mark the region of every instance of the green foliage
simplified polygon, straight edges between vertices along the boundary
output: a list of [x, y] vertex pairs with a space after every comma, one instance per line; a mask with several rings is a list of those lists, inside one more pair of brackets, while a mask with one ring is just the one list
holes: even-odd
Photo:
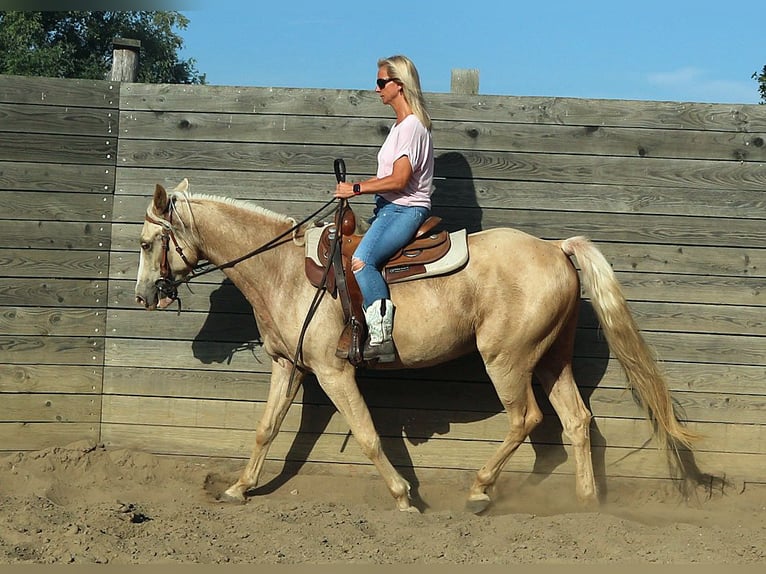
[[108, 77], [112, 59], [112, 41], [116, 38], [127, 38], [141, 41], [141, 48], [138, 60], [137, 81], [147, 83], [168, 83], [205, 84], [205, 76], [197, 71], [195, 59], [180, 60], [177, 53], [183, 46], [183, 40], [174, 30], [185, 30], [190, 21], [179, 12], [161, 11], [121, 11], [117, 12], [77, 11], [44, 11], [40, 12], [0, 12], [0, 74], [90, 79], [104, 79]]
[[766, 105], [766, 65], [760, 72], [753, 73], [752, 78], [756, 80], [759, 84], [759, 90], [761, 98], [761, 103]]

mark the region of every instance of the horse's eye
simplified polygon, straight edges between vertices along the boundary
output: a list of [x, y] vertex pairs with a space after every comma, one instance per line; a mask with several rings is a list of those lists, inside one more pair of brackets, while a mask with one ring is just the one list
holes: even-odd
[[147, 242], [141, 242], [141, 248], [143, 251], [147, 251], [151, 248], [151, 244]]

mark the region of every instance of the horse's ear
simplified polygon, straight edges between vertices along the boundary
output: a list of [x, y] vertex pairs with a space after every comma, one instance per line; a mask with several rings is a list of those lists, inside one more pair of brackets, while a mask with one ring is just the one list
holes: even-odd
[[176, 186], [177, 187], [173, 190], [177, 192], [185, 193], [188, 191], [189, 187], [189, 182], [187, 178], [185, 178]]
[[157, 184], [155, 190], [153, 200], [153, 206], [155, 213], [162, 214], [166, 212], [168, 207], [168, 197], [167, 193], [165, 189], [161, 184]]

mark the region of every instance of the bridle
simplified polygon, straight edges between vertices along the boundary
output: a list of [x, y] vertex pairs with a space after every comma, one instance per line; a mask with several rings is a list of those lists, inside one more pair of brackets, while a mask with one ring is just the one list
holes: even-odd
[[175, 251], [190, 270], [193, 271], [196, 267], [189, 262], [175, 236], [172, 225], [173, 210], [168, 207], [169, 217], [167, 221], [163, 219], [156, 219], [147, 214], [145, 216], [145, 220], [162, 228], [161, 237], [161, 247], [162, 251], [160, 265], [160, 278], [155, 281], [155, 286], [162, 296], [166, 297], [178, 302], [179, 306], [179, 314], [181, 309], [180, 299], [178, 296], [178, 285], [184, 281], [174, 281], [168, 255], [171, 241], [172, 241]]

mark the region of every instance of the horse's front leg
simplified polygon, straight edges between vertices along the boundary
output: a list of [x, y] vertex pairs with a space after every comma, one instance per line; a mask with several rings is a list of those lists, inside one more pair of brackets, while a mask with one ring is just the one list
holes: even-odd
[[394, 467], [382, 449], [379, 435], [375, 428], [371, 414], [357, 385], [353, 368], [349, 365], [342, 374], [335, 372], [330, 374], [316, 373], [319, 383], [345, 420], [362, 451], [372, 462], [379, 472], [396, 502], [397, 508], [402, 511], [416, 513], [420, 511], [411, 504], [410, 492], [411, 488], [409, 484]]
[[245, 493], [257, 485], [269, 448], [277, 434], [290, 406], [294, 399], [305, 375], [299, 371], [295, 371], [293, 389], [288, 397], [287, 390], [293, 363], [284, 359], [272, 360], [272, 367], [269, 394], [264, 412], [257, 427], [254, 447], [249, 461], [236, 483], [227, 489], [223, 495], [223, 499], [239, 502], [245, 501]]

